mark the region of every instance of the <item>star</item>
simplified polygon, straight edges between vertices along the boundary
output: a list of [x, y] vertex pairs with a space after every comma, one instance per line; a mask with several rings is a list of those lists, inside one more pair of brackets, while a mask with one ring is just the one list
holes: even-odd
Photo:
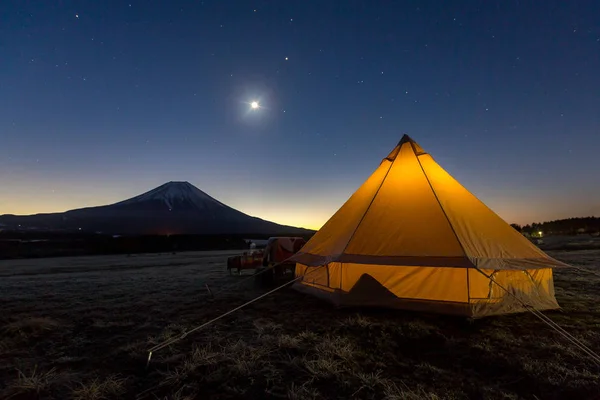
[[75, 14], [75, 18], [78, 19], [79, 19], [79, 15], [77, 14]]
[[290, 59], [287, 57], [285, 57], [285, 60], [288, 61]]

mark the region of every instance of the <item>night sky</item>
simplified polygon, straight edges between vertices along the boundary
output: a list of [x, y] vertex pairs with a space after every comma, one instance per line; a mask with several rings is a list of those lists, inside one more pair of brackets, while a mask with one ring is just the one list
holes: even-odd
[[[600, 214], [600, 1], [585, 1], [243, 1], [2, 1], [0, 16], [0, 213], [26, 214], [57, 211], [115, 202], [142, 193], [168, 181], [188, 181], [221, 201], [244, 212], [281, 223], [318, 229], [372, 172], [406, 132], [444, 168], [508, 222], [526, 223], [566, 217]], [[251, 110], [250, 102], [259, 101], [260, 109]]]

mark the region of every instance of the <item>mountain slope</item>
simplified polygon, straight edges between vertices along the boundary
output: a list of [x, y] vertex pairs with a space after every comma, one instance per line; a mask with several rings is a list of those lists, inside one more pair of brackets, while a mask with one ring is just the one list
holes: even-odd
[[287, 234], [311, 234], [310, 230], [281, 225], [245, 214], [222, 203], [187, 182], [169, 182], [147, 192], [129, 199], [109, 205], [71, 210], [63, 213], [41, 214], [26, 216], [5, 215], [0, 217], [0, 223], [11, 229], [71, 230], [117, 234], [266, 234], [270, 235]]

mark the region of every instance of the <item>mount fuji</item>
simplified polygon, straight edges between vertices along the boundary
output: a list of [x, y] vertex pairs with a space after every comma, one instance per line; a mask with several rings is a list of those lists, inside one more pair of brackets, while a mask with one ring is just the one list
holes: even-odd
[[6, 215], [0, 216], [0, 226], [4, 225], [3, 229], [99, 232], [109, 234], [139, 235], [144, 234], [227, 234], [298, 235], [313, 234], [312, 230], [281, 225], [242, 213], [218, 201], [188, 182], [168, 182], [150, 191], [123, 201], [108, 205], [84, 208], [58, 213], [27, 215], [28, 216]]

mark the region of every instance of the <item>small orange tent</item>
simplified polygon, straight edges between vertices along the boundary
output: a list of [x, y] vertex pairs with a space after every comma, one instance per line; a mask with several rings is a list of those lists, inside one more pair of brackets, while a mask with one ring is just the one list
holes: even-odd
[[433, 158], [405, 134], [399, 143], [365, 182], [292, 259], [297, 262], [295, 288], [327, 299], [339, 306], [380, 306], [479, 317], [525, 311], [524, 303], [539, 310], [559, 308], [554, 292], [552, 268], [569, 267], [544, 253], [487, 207], [436, 163]]

